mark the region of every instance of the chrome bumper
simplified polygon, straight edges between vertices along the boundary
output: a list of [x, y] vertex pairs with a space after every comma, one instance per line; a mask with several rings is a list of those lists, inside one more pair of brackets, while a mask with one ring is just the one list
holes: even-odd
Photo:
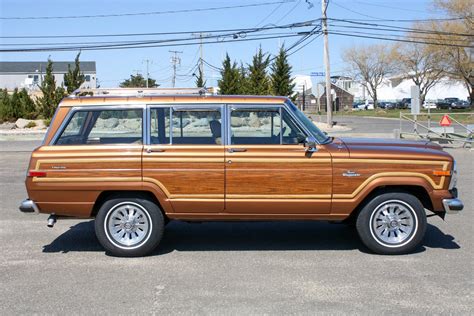
[[35, 202], [31, 200], [27, 199], [20, 204], [19, 208], [21, 212], [26, 213], [30, 213], [39, 214], [39, 209]]
[[453, 214], [457, 213], [462, 210], [464, 206], [461, 200], [457, 198], [453, 198], [451, 199], [443, 199], [442, 204], [443, 202], [444, 209], [446, 213], [450, 213]]

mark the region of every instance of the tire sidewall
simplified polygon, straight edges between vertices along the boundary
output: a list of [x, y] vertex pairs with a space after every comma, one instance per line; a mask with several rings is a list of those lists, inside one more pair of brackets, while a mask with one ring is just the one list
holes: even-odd
[[[131, 257], [140, 256], [144, 256], [148, 254], [156, 248], [161, 240], [164, 228], [164, 219], [160, 209], [156, 204], [148, 200], [139, 198], [113, 198], [106, 201], [100, 208], [95, 220], [95, 227], [96, 235], [100, 243], [109, 254], [116, 256]], [[149, 229], [147, 237], [137, 245], [130, 247], [123, 246], [114, 242], [108, 232], [107, 223], [109, 217], [115, 208], [126, 203], [130, 203], [139, 207], [144, 211], [149, 221]]]
[[[411, 252], [419, 246], [423, 239], [426, 229], [427, 224], [426, 215], [422, 203], [414, 196], [408, 193], [396, 192], [391, 193], [384, 193], [374, 197], [364, 206], [359, 214], [356, 225], [359, 235], [363, 243], [371, 250], [379, 254], [405, 254]], [[395, 201], [400, 202], [409, 207], [414, 219], [415, 226], [414, 231], [407, 241], [405, 241], [399, 245], [386, 245], [375, 236], [372, 229], [372, 221], [375, 213], [379, 206], [390, 201]]]

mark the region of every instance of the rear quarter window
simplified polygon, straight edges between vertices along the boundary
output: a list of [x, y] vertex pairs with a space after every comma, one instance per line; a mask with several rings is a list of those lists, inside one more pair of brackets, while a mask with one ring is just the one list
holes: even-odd
[[55, 143], [57, 145], [78, 145], [111, 144], [141, 144], [143, 136], [143, 114], [142, 109], [107, 109], [105, 110], [79, 110], [74, 112]]

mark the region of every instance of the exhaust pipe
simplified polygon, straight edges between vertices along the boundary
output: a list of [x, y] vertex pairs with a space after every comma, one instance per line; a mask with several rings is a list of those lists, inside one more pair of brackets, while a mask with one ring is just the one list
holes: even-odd
[[48, 227], [52, 228], [56, 222], [57, 220], [57, 218], [55, 214], [52, 214], [48, 217], [47, 222], [47, 227]]

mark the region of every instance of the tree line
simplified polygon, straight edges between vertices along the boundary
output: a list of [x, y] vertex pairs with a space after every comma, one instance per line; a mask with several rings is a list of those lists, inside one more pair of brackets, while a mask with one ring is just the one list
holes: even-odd
[[276, 56], [271, 61], [269, 53], [263, 53], [261, 46], [253, 57], [252, 62], [246, 66], [242, 63], [239, 66], [236, 61], [232, 61], [227, 53], [222, 65], [220, 73], [222, 78], [218, 81], [218, 86], [221, 94], [226, 95], [266, 95], [293, 96], [295, 85], [291, 76], [292, 67], [288, 61], [288, 55], [283, 45]]
[[[388, 75], [404, 74], [412, 80], [414, 84], [420, 88], [420, 101], [423, 103], [429, 90], [444, 77], [460, 80], [466, 87], [472, 107], [474, 96], [474, 70], [471, 50], [473, 35], [472, 28], [473, 23], [472, 8], [472, 0], [434, 0], [434, 8], [443, 10], [451, 19], [430, 21], [429, 23], [415, 23], [404, 39], [408, 42], [391, 45], [379, 44], [352, 47], [345, 50], [343, 54], [343, 58], [350, 68], [353, 77], [363, 85], [376, 106], [378, 100], [377, 89], [384, 85], [384, 80]], [[420, 31], [427, 43], [419, 43]], [[471, 36], [459, 36], [454, 34], [472, 34]]]
[[68, 71], [64, 76], [64, 82], [61, 86], [57, 86], [53, 71], [53, 61], [48, 58], [45, 74], [41, 81], [39, 88], [41, 96], [33, 99], [25, 88], [21, 89], [16, 88], [11, 94], [6, 91], [8, 89], [0, 90], [0, 122], [7, 121], [13, 121], [19, 118], [36, 119], [43, 119], [48, 122], [52, 117], [58, 105], [62, 98], [79, 88], [85, 80], [85, 76], [80, 69], [80, 53], [78, 53], [75, 59], [74, 67], [68, 66]]

